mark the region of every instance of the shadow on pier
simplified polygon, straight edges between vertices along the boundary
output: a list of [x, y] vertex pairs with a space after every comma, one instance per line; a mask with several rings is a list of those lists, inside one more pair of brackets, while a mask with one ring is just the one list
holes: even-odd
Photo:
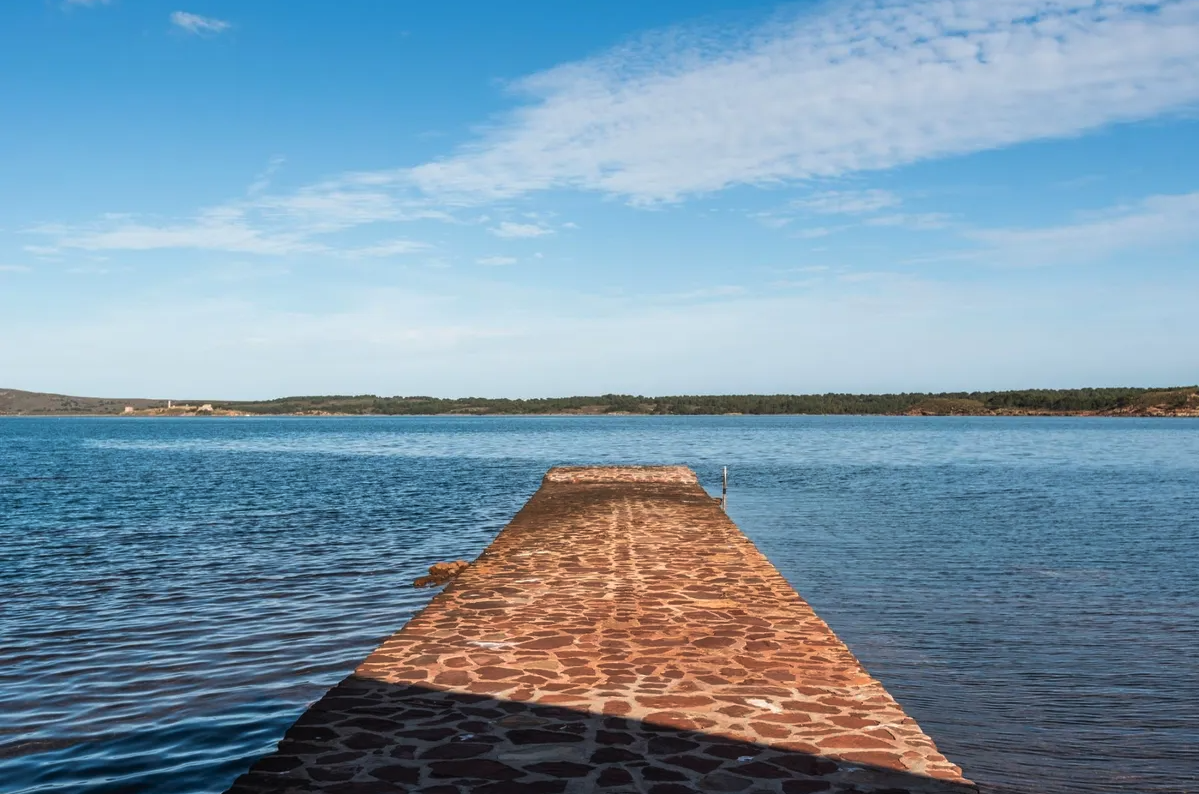
[[331, 794], [393, 794], [400, 791], [428, 794], [564, 794], [583, 792], [682, 794], [689, 792], [728, 792], [792, 794], [977, 794], [973, 785], [924, 776], [869, 763], [870, 749], [844, 752], [838, 760], [779, 745], [766, 746], [679, 727], [537, 703], [508, 701], [477, 694], [350, 676], [309, 709], [285, 735], [275, 753], [260, 759], [226, 794], [296, 794], [304, 791]]

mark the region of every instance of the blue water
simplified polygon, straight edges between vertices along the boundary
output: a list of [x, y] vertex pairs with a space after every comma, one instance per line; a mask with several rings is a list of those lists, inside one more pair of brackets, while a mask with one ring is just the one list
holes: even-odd
[[0, 419], [0, 792], [220, 793], [256, 757], [270, 750], [291, 721], [430, 597], [408, 585], [433, 560], [476, 556], [533, 491], [550, 465], [589, 462], [686, 463], [712, 488], [730, 466], [730, 514], [950, 756], [989, 792], [1199, 792], [1199, 421], [1078, 418], [641, 417], [539, 418], [253, 419]]

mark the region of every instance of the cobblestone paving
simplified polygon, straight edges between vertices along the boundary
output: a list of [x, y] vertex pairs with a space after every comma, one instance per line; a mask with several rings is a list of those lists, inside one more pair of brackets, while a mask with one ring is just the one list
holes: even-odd
[[280, 792], [478, 794], [585, 792], [744, 792], [748, 794], [975, 792], [950, 762], [700, 487], [690, 469], [664, 468], [552, 469], [542, 487], [477, 561], [289, 729], [279, 748], [238, 780], [228, 794], [264, 794]]

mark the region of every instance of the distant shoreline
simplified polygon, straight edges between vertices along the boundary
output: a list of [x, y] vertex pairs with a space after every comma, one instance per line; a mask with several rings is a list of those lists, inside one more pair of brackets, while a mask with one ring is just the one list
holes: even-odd
[[506, 418], [587, 418], [601, 420], [607, 418], [643, 418], [647, 419], [733, 417], [764, 418], [778, 417], [913, 418], [1050, 418], [1054, 417], [1127, 419], [1132, 418], [1167, 419], [1199, 419], [1199, 413], [1189, 412], [1136, 413], [1122, 412], [1064, 412], [1022, 412], [975, 414], [893, 413], [773, 413], [767, 414], [733, 413], [652, 414], [648, 413], [589, 413], [573, 412], [551, 413], [438, 413], [416, 414], [282, 413], [145, 414], [83, 413], [0, 413], [0, 419], [92, 418], [115, 419], [244, 419], [248, 418], [295, 419], [394, 419], [462, 418], [483, 419]]
[[1130, 387], [942, 393], [759, 395], [685, 395], [654, 397], [609, 394], [597, 396], [522, 399], [492, 398], [381, 397], [374, 395], [303, 396], [254, 401], [119, 399], [85, 397], [0, 389], [0, 416], [129, 417], [208, 417], [275, 416], [279, 417], [430, 416], [731, 416], [1045, 416], [1176, 417], [1199, 417], [1199, 386], [1163, 388]]

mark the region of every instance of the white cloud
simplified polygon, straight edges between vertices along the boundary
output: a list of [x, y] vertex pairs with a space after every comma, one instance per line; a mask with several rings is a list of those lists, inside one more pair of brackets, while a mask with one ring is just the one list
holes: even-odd
[[327, 182], [309, 186], [290, 194], [258, 196], [246, 205], [248, 209], [261, 213], [267, 220], [282, 221], [302, 227], [313, 233], [328, 233], [375, 222], [410, 220], [439, 213], [410, 213], [391, 193], [378, 189], [362, 189], [338, 182]]
[[779, 289], [806, 289], [815, 287], [822, 284], [823, 280], [819, 278], [811, 278], [807, 279], [784, 279], [771, 282], [770, 286]]
[[491, 256], [477, 259], [475, 263], [486, 266], [502, 266], [514, 264], [518, 261], [516, 258], [507, 256]]
[[[893, 192], [877, 189], [863, 190], [840, 190], [819, 192], [790, 202], [781, 209], [751, 214], [758, 222], [770, 228], [781, 229], [791, 224], [804, 215], [834, 215], [867, 216], [859, 222], [865, 225], [880, 227], [898, 227], [923, 231], [943, 229], [950, 225], [951, 215], [939, 212], [892, 212], [877, 214], [884, 210], [895, 210], [904, 202]], [[832, 226], [812, 226], [795, 231], [790, 236], [802, 239], [812, 239], [826, 236], [848, 229], [848, 225]]]
[[275, 173], [281, 168], [285, 161], [285, 158], [281, 156], [274, 156], [269, 161], [266, 168], [259, 174], [255, 178], [253, 182], [247, 188], [247, 195], [252, 196], [257, 195], [265, 191], [270, 185], [271, 180]]
[[995, 248], [995, 255], [1007, 264], [1047, 264], [1094, 259], [1122, 250], [1167, 245], [1199, 238], [1199, 192], [1183, 194], [1150, 196], [1132, 205], [1115, 208], [1072, 224], [1030, 229], [997, 229], [972, 231], [967, 236]]
[[209, 209], [185, 223], [157, 225], [128, 220], [75, 228], [68, 228], [55, 225], [33, 228], [31, 232], [57, 236], [55, 247], [59, 249], [76, 249], [89, 251], [118, 250], [193, 249], [276, 255], [327, 250], [325, 246], [311, 241], [298, 231], [267, 232], [251, 226], [244, 209], [232, 206]]
[[843, 282], [854, 283], [874, 282], [879, 281], [900, 279], [904, 277], [898, 273], [887, 271], [861, 271], [859, 272], [847, 273], [837, 276], [838, 280]]
[[773, 212], [757, 212], [750, 215], [763, 225], [769, 228], [778, 229], [782, 228], [790, 224], [794, 219], [790, 217], [783, 216]]
[[816, 239], [828, 236], [842, 230], [847, 227], [811, 227], [798, 230], [792, 234], [793, 237], [801, 239]]
[[706, 301], [739, 297], [747, 293], [746, 287], [738, 285], [721, 285], [710, 287], [701, 288], [684, 292], [666, 294], [660, 298], [670, 301]]
[[876, 189], [852, 191], [825, 191], [791, 202], [794, 208], [820, 214], [849, 214], [853, 215], [872, 213], [884, 209], [898, 206], [901, 202], [898, 196], [889, 191]]
[[948, 227], [951, 222], [951, 217], [948, 213], [934, 212], [925, 212], [923, 213], [898, 213], [883, 215], [867, 219], [865, 223], [872, 226], [895, 227], [900, 227], [917, 230], [936, 230]]
[[382, 242], [371, 246], [351, 249], [345, 253], [349, 256], [356, 257], [386, 257], [416, 253], [428, 250], [431, 246], [427, 243], [405, 239], [397, 239]]
[[[117, 250], [194, 249], [272, 255], [321, 252], [338, 253], [338, 249], [314, 238], [372, 224], [428, 220], [454, 221], [453, 217], [444, 211], [431, 209], [409, 199], [402, 199], [353, 174], [341, 179], [312, 184], [288, 194], [263, 194], [277, 159], [249, 185], [246, 198], [201, 210], [192, 217], [162, 220], [121, 213], [106, 213], [93, 223], [79, 225], [45, 224], [25, 231], [53, 238], [53, 245], [26, 245], [26, 252], [45, 255], [61, 254], [61, 249]], [[340, 251], [346, 256], [385, 256], [413, 251], [423, 243], [395, 240], [368, 247]]]
[[883, 2], [835, 3], [785, 22], [773, 22], [738, 41], [712, 45], [713, 36], [688, 36], [672, 30], [586, 61], [568, 64], [523, 80], [514, 86], [531, 101], [493, 124], [490, 133], [453, 156], [385, 177], [405, 181], [442, 201], [469, 203], [555, 188], [585, 189], [625, 197], [634, 202], [668, 201], [742, 184], [764, 185], [892, 167], [925, 159], [963, 154], [1038, 139], [1071, 136], [1114, 123], [1150, 118], [1199, 101], [1199, 0], [1168, 0], [1152, 7], [1116, 0], [933, 0], [914, 3]]
[[29, 272], [30, 268], [26, 266], [18, 265], [0, 265], [0, 272]]
[[534, 238], [552, 234], [552, 230], [536, 224], [525, 224], [505, 221], [490, 229], [491, 233], [502, 238]]
[[[750, 214], [760, 223], [769, 228], [780, 229], [793, 223], [799, 215], [869, 215], [884, 209], [897, 208], [902, 202], [899, 196], [889, 191], [878, 189], [863, 190], [832, 190], [819, 192], [791, 201], [780, 209]], [[792, 236], [806, 238], [824, 236], [846, 228], [847, 227], [813, 227], [797, 233]]]
[[104, 5], [108, 4], [111, 0], [65, 0], [66, 5], [71, 6], [85, 6]]
[[232, 24], [227, 21], [211, 17], [207, 17], [183, 11], [175, 11], [170, 16], [170, 20], [173, 25], [190, 33], [197, 34], [220, 33], [230, 28]]

